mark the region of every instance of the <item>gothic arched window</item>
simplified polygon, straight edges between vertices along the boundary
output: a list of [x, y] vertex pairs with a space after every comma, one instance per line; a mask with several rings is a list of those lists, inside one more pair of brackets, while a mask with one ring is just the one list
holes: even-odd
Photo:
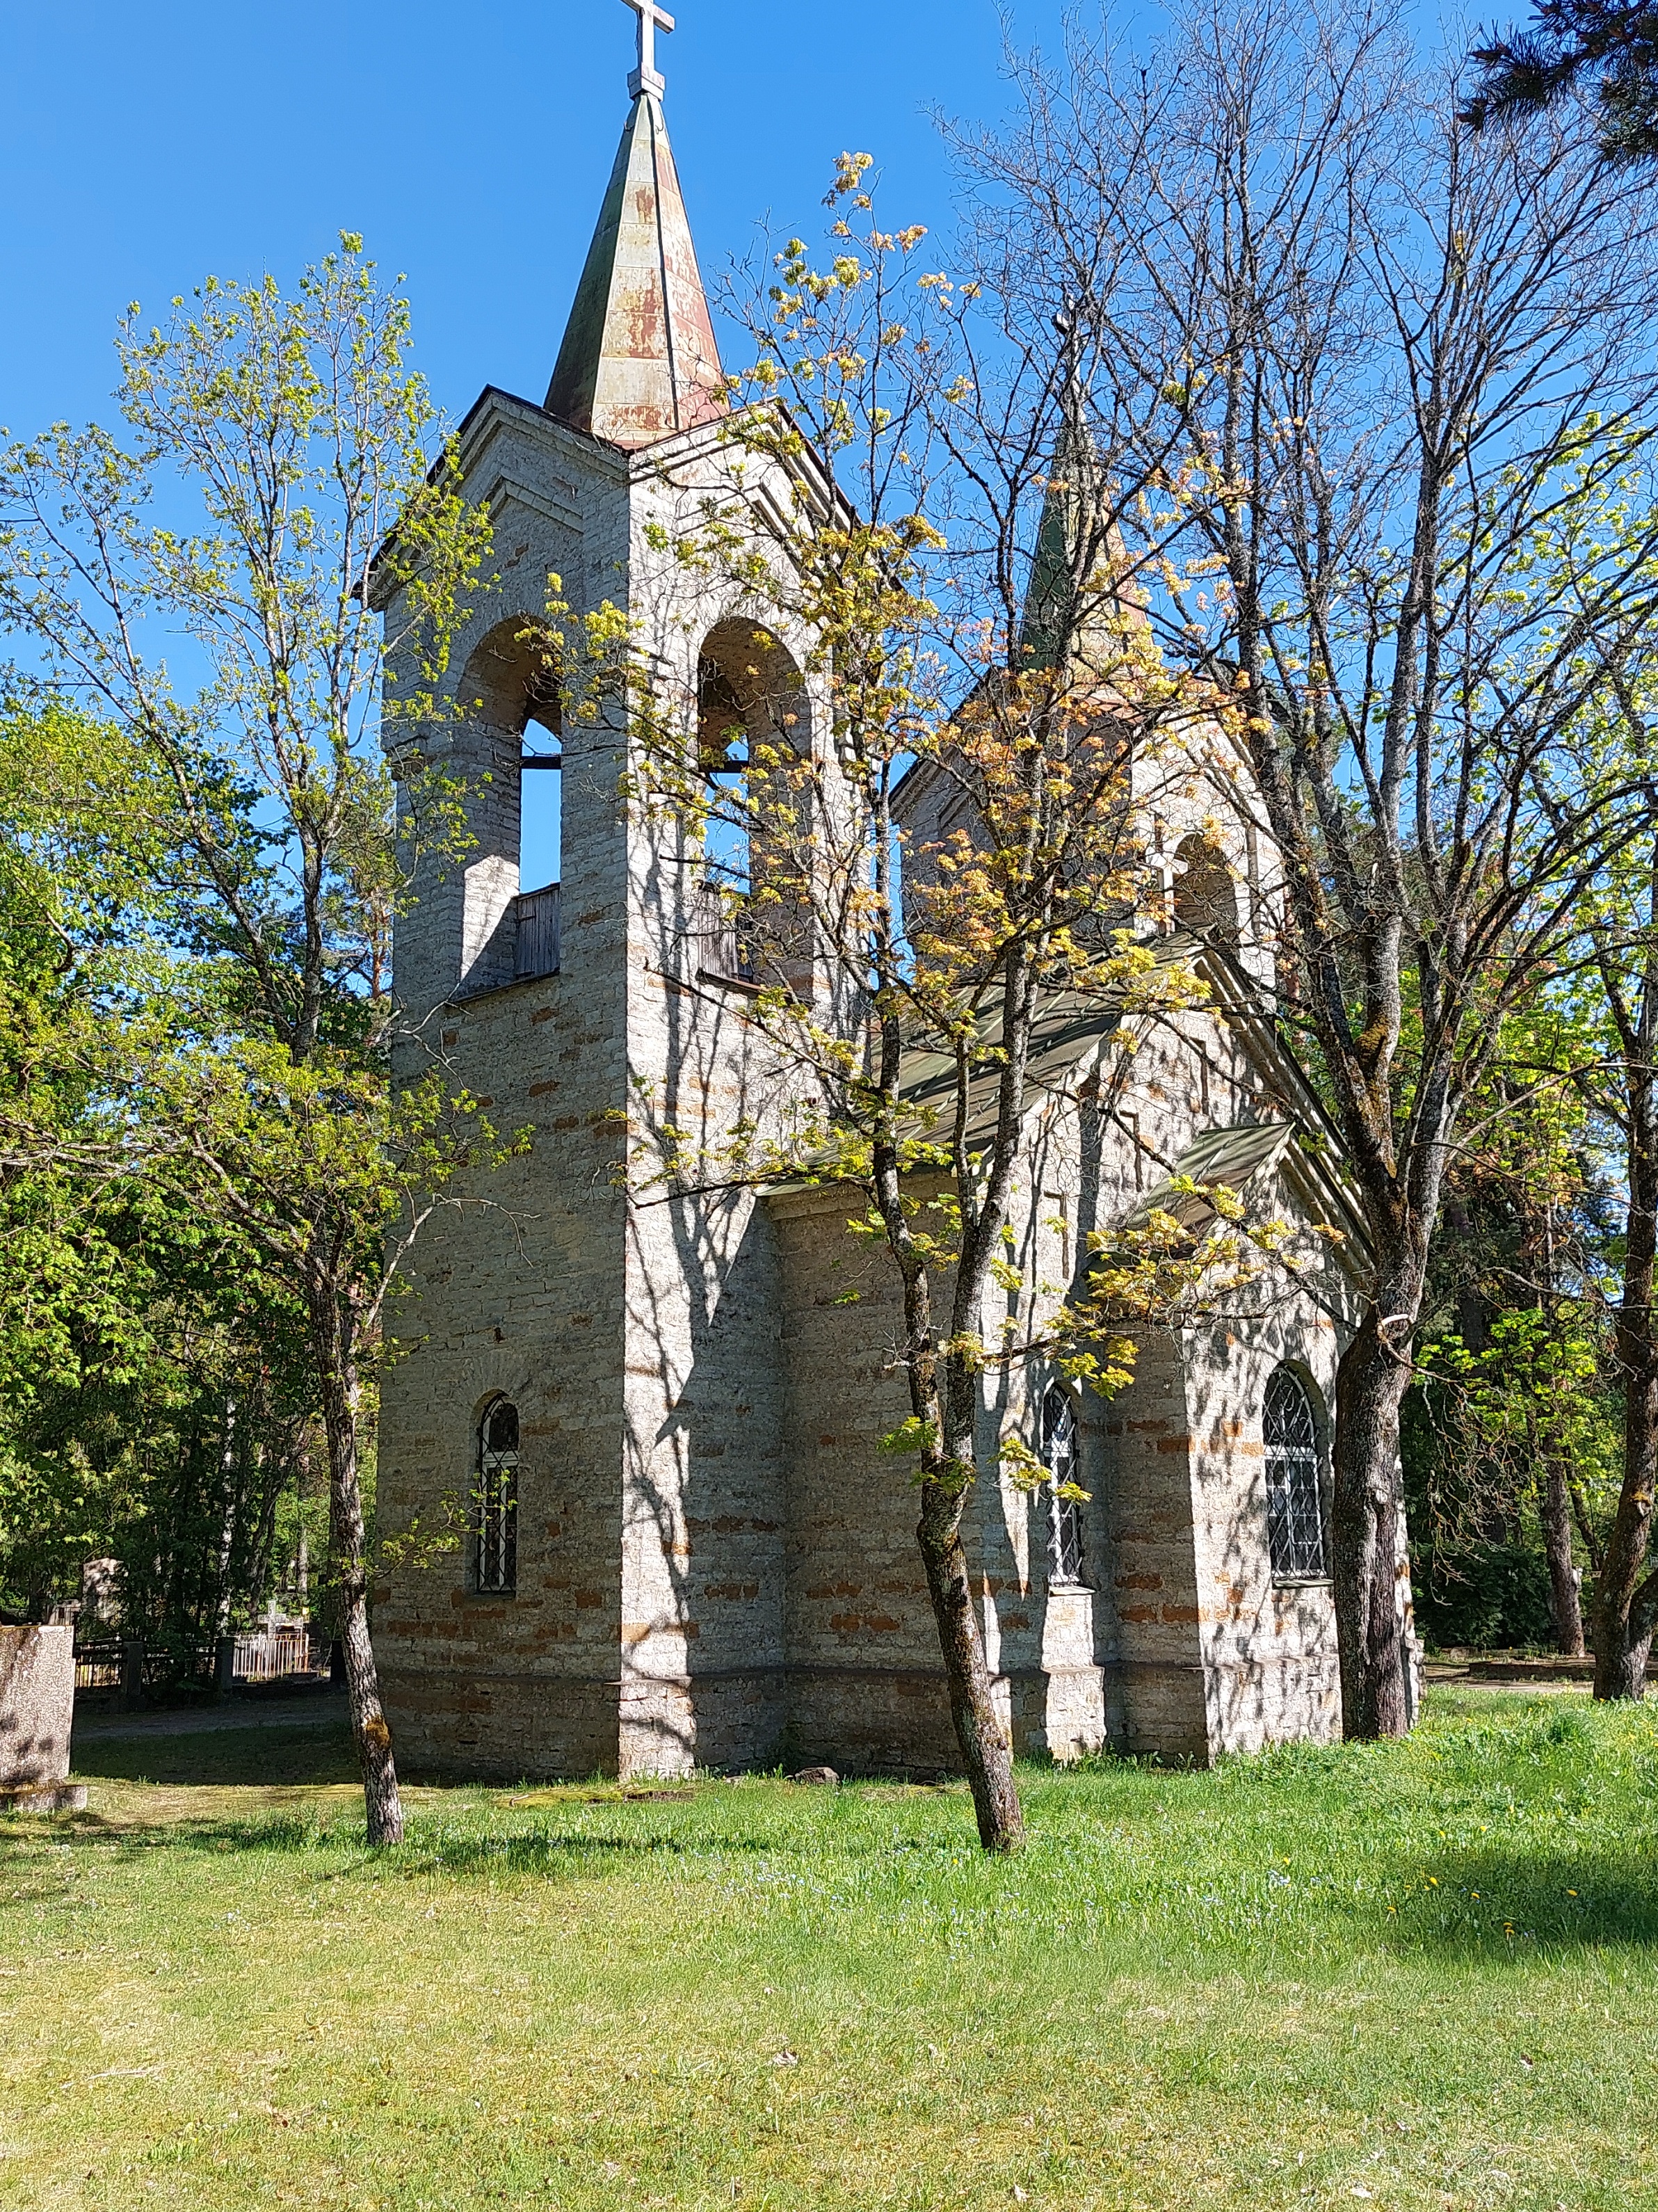
[[1042, 1408], [1042, 1458], [1049, 1477], [1049, 1582], [1057, 1585], [1077, 1585], [1084, 1581], [1084, 1557], [1080, 1498], [1060, 1495], [1063, 1488], [1076, 1485], [1078, 1426], [1074, 1401], [1065, 1389], [1056, 1382], [1047, 1390]]
[[1263, 1416], [1269, 1552], [1272, 1574], [1286, 1577], [1321, 1577], [1327, 1571], [1320, 1482], [1318, 1436], [1310, 1401], [1304, 1386], [1290, 1369], [1280, 1366], [1270, 1378], [1266, 1393]]
[[516, 1407], [505, 1398], [495, 1398], [485, 1407], [479, 1425], [474, 1531], [477, 1591], [488, 1595], [510, 1595], [515, 1590], [518, 1508], [519, 1417]]

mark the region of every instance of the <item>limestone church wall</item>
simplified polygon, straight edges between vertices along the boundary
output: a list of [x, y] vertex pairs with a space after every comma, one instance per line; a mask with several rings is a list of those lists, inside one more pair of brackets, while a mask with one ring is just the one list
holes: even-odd
[[[614, 1765], [618, 1717], [624, 1332], [622, 1304], [624, 1205], [615, 1177], [623, 1146], [583, 1069], [603, 1060], [606, 1039], [556, 976], [478, 996], [445, 1008], [440, 1040], [452, 1073], [490, 1100], [487, 1111], [503, 1131], [535, 1125], [530, 1150], [489, 1177], [489, 1204], [435, 1222], [406, 1270], [408, 1290], [391, 1318], [397, 1354], [382, 1393], [377, 1505], [381, 1529], [405, 1539], [376, 1591], [375, 1632], [387, 1712], [411, 1767], [493, 1775], [594, 1771]], [[477, 1593], [469, 1534], [481, 1413], [497, 1394], [517, 1403], [520, 1425], [516, 1593], [493, 1596]]]
[[[1351, 1288], [1329, 1243], [1312, 1230], [1324, 1212], [1317, 1193], [1290, 1168], [1251, 1188], [1251, 1216], [1292, 1224], [1292, 1273], [1274, 1265], [1224, 1299], [1212, 1318], [1180, 1331], [1143, 1335], [1132, 1382], [1103, 1409], [1106, 1446], [1101, 1470], [1117, 1635], [1114, 1659], [1126, 1748], [1205, 1760], [1280, 1740], [1326, 1737], [1339, 1727], [1339, 1689], [1331, 1589], [1322, 1577], [1294, 1584], [1274, 1577], [1270, 1561], [1262, 1419], [1268, 1378], [1285, 1361], [1302, 1378], [1318, 1423], [1326, 1486], [1339, 1319], [1351, 1311]], [[1102, 1218], [1121, 1219], [1157, 1174], [1145, 1155], [1172, 1158], [1210, 1127], [1293, 1113], [1294, 1100], [1275, 1095], [1250, 1060], [1236, 1024], [1205, 1011], [1159, 1024], [1106, 1128], [1100, 1172]]]
[[730, 1125], [763, 1091], [754, 1034], [743, 1021], [741, 996], [715, 984], [652, 974], [641, 977], [633, 1014], [635, 1060], [671, 1077], [636, 1100], [633, 1141], [645, 1155], [626, 1236], [627, 1413], [623, 1490], [622, 1771], [658, 1771], [768, 1760], [784, 1731], [783, 1564], [786, 1498], [778, 1254], [772, 1223], [751, 1191], [736, 1189], [671, 1200], [648, 1185], [652, 1115], [704, 1134]]
[[[653, 1773], [819, 1757], [850, 1767], [938, 1769], [957, 1761], [905, 1468], [878, 1448], [908, 1409], [894, 1357], [902, 1328], [889, 1264], [847, 1235], [845, 1193], [770, 1197], [718, 1187], [670, 1199], [648, 1170], [671, 1129], [714, 1149], [738, 1123], [763, 1128], [800, 1102], [749, 1021], [741, 981], [706, 970], [695, 905], [703, 855], [623, 796], [630, 738], [604, 714], [562, 731], [561, 972], [516, 981], [519, 743], [531, 711], [517, 641], [544, 613], [550, 570], [578, 607], [610, 599], [639, 622], [664, 702], [695, 714], [703, 642], [722, 624], [758, 617], [659, 554], [726, 465], [717, 432], [691, 434], [629, 459], [501, 394], [487, 394], [461, 439], [469, 491], [491, 501], [500, 581], [457, 645], [454, 713], [420, 733], [420, 756], [464, 794], [473, 843], [449, 857], [422, 852], [397, 945], [405, 1081], [435, 1067], [525, 1146], [434, 1222], [408, 1267], [380, 1421], [380, 1525], [402, 1540], [376, 1594], [376, 1639], [392, 1729], [410, 1765], [482, 1774]], [[966, 1531], [997, 1698], [1017, 1747], [1066, 1758], [1109, 1742], [1200, 1758], [1333, 1725], [1333, 1647], [1327, 1591], [1275, 1585], [1267, 1569], [1260, 1419], [1266, 1376], [1290, 1358], [1327, 1405], [1334, 1334], [1306, 1292], [1274, 1283], [1249, 1321], [1144, 1343], [1133, 1386], [1112, 1402], [1078, 1401], [1084, 1573], [1049, 1577], [1050, 1502], [990, 1477], [972, 1494]], [[1009, 1313], [1027, 1317], [1082, 1276], [1091, 1231], [1121, 1220], [1201, 1130], [1291, 1114], [1227, 1022], [1206, 1011], [1144, 1025], [1100, 1047], [1096, 1066], [1063, 1068], [1033, 1121], [1012, 1224], [1027, 1282]], [[480, 1591], [470, 1529], [481, 1414], [497, 1395], [519, 1408], [516, 1589]], [[1015, 1364], [987, 1388], [981, 1463], [1011, 1433], [1037, 1444], [1048, 1371]], [[1321, 1255], [1327, 1311], [1341, 1312], [1344, 1288]], [[801, 687], [803, 742], [822, 710]]]
[[789, 1512], [786, 1538], [786, 1641], [790, 1755], [854, 1770], [954, 1769], [957, 1757], [939, 1669], [938, 1646], [914, 1528], [919, 1509], [906, 1462], [880, 1450], [879, 1440], [908, 1416], [908, 1390], [891, 1358], [904, 1328], [898, 1283], [885, 1256], [848, 1233], [853, 1194], [833, 1187], [770, 1200], [779, 1247]]
[[[455, 1000], [438, 1036], [452, 1072], [484, 1092], [499, 1129], [535, 1126], [530, 1150], [492, 1179], [489, 1204], [441, 1228], [416, 1261], [382, 1422], [380, 1510], [392, 1529], [465, 1514], [480, 1408], [498, 1391], [520, 1407], [519, 1586], [510, 1599], [468, 1590], [465, 1549], [404, 1559], [380, 1593], [376, 1624], [392, 1720], [411, 1764], [482, 1773], [653, 1772], [822, 1758], [849, 1769], [948, 1769], [957, 1763], [905, 1465], [878, 1448], [908, 1409], [893, 1353], [902, 1331], [896, 1285], [884, 1254], [848, 1234], [847, 1192], [626, 1201], [619, 1185], [629, 1148], [651, 1135], [640, 1094], [624, 1121], [600, 1018], [570, 972]], [[1046, 1499], [987, 1479], [972, 1497], [967, 1531], [989, 1657], [1006, 1724], [1019, 1750], [1066, 1757], [1105, 1744], [1200, 1759], [1335, 1726], [1334, 1638], [1327, 1588], [1274, 1583], [1267, 1559], [1260, 1413], [1267, 1376], [1288, 1358], [1328, 1408], [1336, 1335], [1315, 1299], [1280, 1282], [1251, 1293], [1252, 1314], [1142, 1343], [1133, 1384], [1109, 1404], [1083, 1395], [1079, 1443], [1086, 1571], [1077, 1587], [1049, 1583]], [[1057, 1098], [1035, 1125], [1015, 1206], [1015, 1239], [1035, 1301], [1077, 1274], [1091, 1228], [1120, 1218], [1148, 1181], [1148, 1152], [1177, 1152], [1205, 1120], [1199, 1060], [1212, 1068], [1208, 1106], [1230, 1118], [1234, 1047], [1211, 1015], [1160, 1024], [1136, 1054], [1132, 1091]], [[675, 1083], [650, 1111], [716, 1123], [764, 1087], [739, 995], [659, 971], [635, 978], [631, 1029]], [[1011, 1369], [987, 1392], [981, 1449], [992, 1459], [999, 1432], [1037, 1441], [1045, 1373]], [[1301, 1254], [1331, 1312], [1341, 1311], [1342, 1283], [1322, 1246]], [[1286, 1186], [1259, 1202], [1308, 1218], [1309, 1198]]]
[[[398, 1074], [414, 1080], [431, 1067], [479, 1098], [500, 1138], [526, 1132], [522, 1154], [469, 1183], [417, 1247], [392, 1324], [399, 1351], [384, 1392], [380, 1501], [383, 1526], [405, 1539], [378, 1591], [376, 1624], [388, 1714], [412, 1761], [478, 1772], [666, 1771], [770, 1757], [784, 1732], [781, 1405], [774, 1238], [750, 1194], [659, 1202], [649, 1186], [650, 1152], [670, 1123], [695, 1144], [717, 1142], [740, 1117], [760, 1125], [785, 1089], [745, 1019], [742, 989], [701, 971], [697, 856], [675, 829], [623, 799], [628, 738], [604, 714], [563, 728], [560, 973], [515, 981], [519, 747], [527, 711], [519, 641], [544, 614], [550, 568], [577, 608], [607, 599], [637, 619], [665, 702], [695, 707], [701, 639], [739, 609], [704, 585], [668, 590], [647, 539], [721, 478], [717, 433], [630, 465], [501, 394], [489, 394], [462, 436], [468, 489], [490, 497], [501, 576], [453, 653], [455, 714], [434, 717], [404, 778], [407, 805], [418, 815], [422, 769], [434, 769], [464, 804], [470, 841], [459, 854], [419, 852], [414, 904], [398, 921], [398, 988], [410, 1023]], [[434, 1553], [446, 1521], [467, 1528], [482, 1412], [497, 1394], [519, 1411], [517, 1589], [509, 1595], [477, 1590], [470, 1534]]]
[[1245, 1341], [1226, 1327], [1193, 1331], [1187, 1347], [1187, 1401], [1194, 1508], [1194, 1559], [1208, 1749], [1247, 1752], [1286, 1740], [1327, 1741], [1340, 1732], [1339, 1679], [1332, 1589], [1327, 1576], [1297, 1580], [1274, 1577], [1265, 1537], [1266, 1510], [1262, 1412], [1268, 1380], [1278, 1365], [1288, 1363], [1303, 1381], [1319, 1429], [1327, 1528], [1329, 1418], [1336, 1355], [1333, 1322], [1304, 1296], [1285, 1299]]
[[[1142, 1337], [1133, 1383], [1110, 1402], [1081, 1393], [1078, 1479], [1083, 1489], [1084, 1573], [1075, 1586], [1050, 1580], [1046, 1498], [986, 1477], [972, 1495], [965, 1527], [989, 1661], [1005, 1722], [1020, 1752], [1069, 1757], [1104, 1745], [1201, 1760], [1283, 1738], [1331, 1734], [1339, 1711], [1328, 1584], [1276, 1583], [1270, 1569], [1261, 1421], [1266, 1379], [1283, 1359], [1296, 1364], [1327, 1431], [1336, 1333], [1347, 1291], [1325, 1244], [1305, 1233], [1313, 1197], [1284, 1182], [1256, 1201], [1301, 1223], [1298, 1283], [1272, 1269], [1212, 1326]], [[897, 1286], [884, 1257], [847, 1233], [848, 1194], [817, 1189], [771, 1200], [780, 1251], [788, 1508], [787, 1656], [791, 1746], [804, 1757], [878, 1768], [951, 1766], [956, 1758], [914, 1527], [915, 1493], [878, 1441], [908, 1410], [892, 1352], [902, 1335]], [[1121, 1218], [1148, 1180], [1147, 1153], [1178, 1153], [1241, 1074], [1233, 1042], [1212, 1014], [1193, 1013], [1157, 1026], [1135, 1055], [1132, 1102], [1102, 1113], [1098, 1097], [1058, 1099], [1037, 1125], [1015, 1201], [1014, 1238], [1035, 1302], [1084, 1265], [1090, 1230]], [[1049, 1372], [1013, 1365], [987, 1391], [981, 1464], [993, 1464], [999, 1436], [1017, 1434], [1035, 1446]]]
[[[454, 643], [452, 704], [395, 755], [404, 791], [399, 817], [421, 824], [404, 848], [414, 895], [398, 927], [397, 985], [406, 1022], [396, 1074], [411, 1082], [435, 1069], [446, 1089], [470, 1091], [501, 1139], [530, 1131], [525, 1152], [452, 1194], [466, 1203], [433, 1219], [404, 1271], [407, 1291], [390, 1316], [396, 1355], [382, 1395], [378, 1495], [380, 1527], [404, 1540], [376, 1592], [376, 1632], [387, 1713], [413, 1766], [489, 1774], [592, 1771], [614, 1764], [618, 1723], [626, 1211], [618, 1181], [626, 1147], [628, 921], [617, 733], [602, 721], [565, 732], [562, 834], [563, 974], [514, 981], [514, 901], [519, 886], [519, 746], [526, 702], [503, 690], [502, 667], [522, 662], [518, 637], [544, 617], [550, 573], [580, 601], [589, 570], [625, 584], [629, 522], [625, 463], [503, 395], [487, 394], [461, 434], [469, 493], [490, 503], [500, 580]], [[470, 1528], [481, 1413], [496, 1395], [513, 1400], [520, 1418], [517, 1590], [508, 1596], [478, 1592]], [[469, 841], [448, 851], [426, 834], [428, 796], [416, 762], [464, 804]]]
[[[883, 1451], [880, 1440], [908, 1414], [908, 1389], [892, 1356], [903, 1332], [900, 1288], [886, 1254], [848, 1233], [852, 1194], [830, 1188], [772, 1199], [780, 1249], [788, 1479], [786, 1639], [790, 1754], [858, 1770], [955, 1771], [960, 1763], [941, 1672], [937, 1632], [915, 1532], [920, 1506], [910, 1460]], [[992, 1475], [970, 1492], [963, 1526], [999, 1711], [1020, 1754], [1099, 1750], [1108, 1739], [1098, 1589], [1048, 1587], [1044, 1502]], [[1001, 1378], [1001, 1405], [986, 1403], [982, 1450], [993, 1465], [998, 1430], [1029, 1425], [1023, 1379]], [[1096, 1422], [1083, 1441], [1084, 1481], [1098, 1434]]]

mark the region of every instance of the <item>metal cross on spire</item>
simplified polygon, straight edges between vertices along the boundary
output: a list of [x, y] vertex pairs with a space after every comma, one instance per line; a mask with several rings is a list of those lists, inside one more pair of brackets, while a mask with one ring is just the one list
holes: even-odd
[[623, 0], [639, 17], [638, 65], [629, 79], [629, 91], [636, 99], [643, 92], [659, 98], [665, 88], [665, 80], [656, 69], [654, 40], [657, 29], [671, 33], [675, 27], [674, 17], [652, 0]]

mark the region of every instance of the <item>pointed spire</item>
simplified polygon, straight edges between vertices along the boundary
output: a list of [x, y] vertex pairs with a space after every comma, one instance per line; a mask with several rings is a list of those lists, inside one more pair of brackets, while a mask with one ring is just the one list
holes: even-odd
[[635, 96], [545, 401], [547, 410], [577, 428], [631, 450], [718, 417], [725, 404], [721, 368], [660, 104], [663, 81], [654, 66], [653, 32], [672, 27], [672, 20], [651, 0], [625, 0], [640, 15], [640, 64], [629, 80]]
[[[1061, 342], [1061, 422], [1044, 490], [1044, 499], [1021, 629], [1021, 655], [1023, 665], [1033, 669], [1054, 668], [1072, 629], [1080, 561], [1086, 556], [1083, 536], [1090, 529], [1091, 479], [1096, 456], [1085, 419], [1077, 358], [1077, 317], [1067, 303], [1053, 319]], [[1078, 640], [1069, 640], [1073, 653]]]
[[[1131, 592], [1111, 584], [1108, 570], [1122, 552], [1114, 526], [1108, 528], [1100, 542], [1099, 520], [1105, 499], [1098, 453], [1087, 421], [1084, 386], [1078, 358], [1077, 316], [1068, 307], [1054, 318], [1063, 344], [1062, 418], [1048, 479], [1019, 636], [1021, 665], [1031, 670], [1054, 668], [1066, 647], [1075, 672], [1102, 674], [1119, 666], [1128, 637], [1145, 626]], [[1096, 564], [1096, 574], [1079, 577], [1078, 571], [1091, 552]]]
[[1075, 571], [1082, 532], [1086, 529], [1086, 485], [1081, 464], [1086, 456], [1077, 449], [1069, 424], [1062, 430], [1047, 476], [1042, 508], [1021, 627], [1021, 663], [1030, 669], [1048, 669], [1055, 666], [1071, 629], [1077, 589]]

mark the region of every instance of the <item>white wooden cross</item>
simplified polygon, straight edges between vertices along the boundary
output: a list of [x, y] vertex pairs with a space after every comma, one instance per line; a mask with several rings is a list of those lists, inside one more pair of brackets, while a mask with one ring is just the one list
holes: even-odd
[[643, 91], [659, 96], [665, 82], [656, 69], [654, 38], [657, 28], [671, 33], [675, 27], [674, 17], [657, 3], [657, 0], [623, 0], [623, 3], [632, 9], [639, 17], [638, 66], [629, 77], [629, 90], [635, 98]]

